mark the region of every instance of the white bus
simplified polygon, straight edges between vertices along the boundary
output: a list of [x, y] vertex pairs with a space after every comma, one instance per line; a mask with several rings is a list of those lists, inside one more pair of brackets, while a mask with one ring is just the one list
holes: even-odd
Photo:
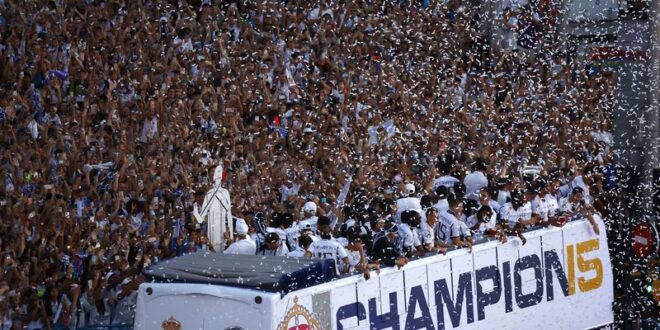
[[366, 280], [361, 275], [329, 280], [335, 263], [329, 261], [250, 257], [236, 264], [224, 256], [215, 254], [189, 256], [158, 264], [149, 271], [153, 281], [140, 285], [134, 328], [141, 330], [164, 329], [211, 329], [215, 330], [262, 329], [285, 330], [328, 329], [589, 329], [612, 324], [613, 278], [604, 226], [599, 218], [601, 236], [594, 234], [588, 222], [579, 220], [567, 223], [563, 228], [548, 227], [526, 233], [527, 242], [524, 246], [518, 238], [512, 238], [505, 244], [495, 241], [475, 245], [471, 251], [463, 249], [412, 261], [402, 269], [388, 268]]

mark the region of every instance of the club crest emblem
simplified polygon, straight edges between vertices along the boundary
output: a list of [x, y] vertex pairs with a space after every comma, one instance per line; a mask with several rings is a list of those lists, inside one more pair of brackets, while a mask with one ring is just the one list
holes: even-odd
[[181, 323], [172, 316], [168, 319], [163, 321], [161, 325], [162, 329], [165, 330], [181, 330], [182, 328]]
[[289, 309], [284, 318], [282, 322], [278, 325], [277, 330], [321, 330], [320, 323], [314, 315], [308, 311], [305, 307], [298, 304], [298, 297], [294, 297], [294, 305]]

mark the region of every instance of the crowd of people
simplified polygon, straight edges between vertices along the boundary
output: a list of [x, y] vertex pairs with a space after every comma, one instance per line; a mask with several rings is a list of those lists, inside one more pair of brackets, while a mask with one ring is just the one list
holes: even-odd
[[605, 217], [615, 180], [610, 161], [613, 76], [604, 70], [573, 67], [557, 44], [549, 1], [524, 1], [499, 9], [496, 24], [506, 27], [493, 35], [484, 29], [482, 11], [471, 1], [293, 1], [1, 0], [0, 5], [0, 170], [3, 180], [0, 184], [0, 329], [66, 329], [86, 326], [132, 323], [137, 286], [145, 280], [140, 271], [159, 260], [210, 249], [205, 227], [190, 215], [212, 183], [213, 167], [224, 164], [223, 186], [230, 191], [235, 234], [225, 252], [337, 258], [339, 273], [374, 271], [385, 264], [403, 266], [411, 258], [456, 247], [467, 248], [481, 236], [524, 241], [524, 229], [538, 225], [560, 225], [574, 217], [587, 217], [598, 235], [593, 214]]

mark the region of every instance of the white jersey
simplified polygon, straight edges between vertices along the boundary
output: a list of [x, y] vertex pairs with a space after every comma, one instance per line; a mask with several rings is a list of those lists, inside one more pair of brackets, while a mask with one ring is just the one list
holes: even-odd
[[286, 256], [289, 252], [289, 250], [286, 245], [282, 241], [281, 243], [277, 249], [275, 250], [264, 249], [257, 252], [257, 255], [270, 256]]
[[542, 221], [547, 222], [548, 220], [548, 208], [546, 203], [544, 199], [539, 196], [535, 196], [537, 197], [531, 202], [532, 213], [535, 214], [539, 215]]
[[294, 250], [289, 252], [286, 256], [288, 257], [297, 258], [301, 258], [305, 256], [306, 251], [299, 247], [298, 247]]
[[434, 190], [438, 188], [436, 187], [443, 186], [444, 186], [450, 189], [454, 188], [455, 184], [460, 182], [460, 180], [454, 177], [449, 175], [445, 175], [435, 179], [434, 182]]
[[430, 244], [434, 244], [435, 239], [434, 236], [436, 229], [437, 225], [438, 226], [437, 222], [434, 226], [430, 226], [426, 221], [421, 223], [421, 235], [420, 239], [422, 243], [422, 244], [426, 245]]
[[500, 210], [500, 216], [502, 220], [506, 222], [507, 226], [513, 229], [520, 220], [530, 220], [532, 212], [531, 207], [531, 203], [527, 202], [517, 209], [514, 209], [511, 203], [506, 203]]
[[312, 232], [316, 233], [318, 228], [317, 227], [318, 218], [317, 216], [313, 216], [308, 218], [303, 220], [303, 221], [307, 221], [311, 226]]
[[461, 239], [464, 239], [472, 236], [472, 232], [465, 222], [466, 220], [467, 219], [463, 219], [458, 222], [460, 227], [460, 233]]
[[406, 251], [412, 249], [410, 248], [416, 247], [421, 245], [421, 241], [418, 233], [416, 229], [412, 228], [407, 224], [400, 224], [399, 229], [398, 235], [399, 235], [403, 241], [403, 246]]
[[[496, 228], [496, 217], [493, 213], [494, 216], [490, 218], [488, 222], [482, 223], [476, 231], [472, 231], [476, 239], [483, 237], [485, 232], [488, 230]], [[478, 222], [477, 214], [474, 214], [466, 219], [465, 223], [467, 227], [471, 228], [475, 226]]]
[[[360, 252], [358, 251], [347, 251], [348, 262], [349, 272], [355, 272], [355, 268], [359, 263], [361, 258], [360, 257]], [[342, 259], [341, 264], [341, 268], [346, 267]]]
[[348, 255], [344, 247], [338, 242], [334, 240], [330, 239], [322, 239], [312, 243], [310, 247], [310, 251], [314, 257], [324, 259], [334, 259], [337, 267], [337, 273], [339, 273], [342, 259], [348, 256]]
[[299, 228], [298, 224], [293, 224], [291, 227], [284, 229], [285, 237], [286, 237], [286, 241], [290, 250], [295, 250], [299, 245], [299, 239], [300, 235]]
[[488, 180], [486, 176], [482, 172], [478, 171], [474, 171], [466, 176], [464, 179], [464, 183], [466, 188], [466, 193], [465, 198], [472, 199], [478, 201], [479, 199], [479, 192], [481, 188], [488, 186]]
[[[564, 197], [566, 198], [562, 198], [559, 202], [559, 208], [562, 213], [566, 213], [571, 214], [575, 213], [579, 208], [579, 206], [580, 202], [576, 203], [574, 203], [570, 201], [570, 197]], [[589, 204], [585, 201], [582, 201], [582, 203], [587, 204]]]
[[439, 199], [437, 203], [433, 205], [438, 211], [440, 213], [444, 212], [449, 210], [449, 206], [448, 201], [447, 199]]
[[440, 214], [440, 220], [437, 226], [436, 237], [438, 240], [448, 244], [452, 242], [452, 238], [456, 237], [460, 237], [461, 233], [461, 227], [457, 218], [450, 212], [447, 211]]
[[559, 214], [559, 204], [557, 198], [553, 195], [549, 193], [543, 197], [543, 198], [545, 202], [547, 210], [547, 213], [548, 217], [557, 217]]
[[255, 241], [249, 238], [239, 240], [232, 243], [224, 252], [226, 254], [255, 255], [257, 248]]
[[401, 198], [397, 200], [397, 213], [396, 215], [397, 223], [401, 223], [401, 213], [408, 210], [413, 210], [417, 212], [421, 215], [422, 213], [422, 208], [420, 198], [414, 197], [404, 197], [406, 198]]

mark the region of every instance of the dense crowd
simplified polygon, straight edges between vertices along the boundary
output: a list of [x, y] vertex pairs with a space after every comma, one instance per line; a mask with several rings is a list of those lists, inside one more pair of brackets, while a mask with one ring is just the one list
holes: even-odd
[[94, 324], [132, 323], [136, 287], [144, 280], [141, 269], [166, 258], [208, 249], [205, 224], [198, 224], [191, 215], [194, 203], [200, 204], [212, 184], [213, 167], [224, 164], [223, 185], [230, 191], [236, 236], [226, 252], [338, 258], [338, 272], [366, 272], [387, 265], [404, 266], [409, 258], [445, 251], [453, 246], [469, 248], [481, 236], [524, 240], [524, 229], [538, 225], [560, 225], [573, 217], [587, 217], [598, 235], [593, 214], [607, 215], [608, 193], [615, 185], [610, 164], [612, 75], [602, 69], [573, 67], [559, 50], [554, 24], [557, 13], [548, 1], [511, 3], [497, 9], [498, 19], [487, 29], [479, 5], [461, 1], [225, 1], [1, 0], [0, 5], [0, 149], [2, 181], [0, 185], [0, 329], [62, 329]]

